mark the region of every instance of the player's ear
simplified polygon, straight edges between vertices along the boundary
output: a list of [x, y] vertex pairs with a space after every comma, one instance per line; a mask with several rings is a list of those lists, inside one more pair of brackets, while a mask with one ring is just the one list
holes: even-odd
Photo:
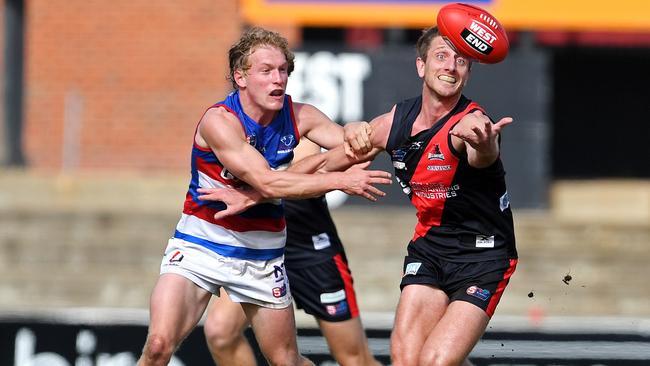
[[425, 74], [425, 62], [421, 57], [417, 57], [416, 60], [416, 67], [418, 75], [421, 78], [423, 78]]
[[243, 88], [247, 86], [246, 73], [239, 69], [236, 69], [233, 74], [233, 78], [236, 84], [241, 88]]

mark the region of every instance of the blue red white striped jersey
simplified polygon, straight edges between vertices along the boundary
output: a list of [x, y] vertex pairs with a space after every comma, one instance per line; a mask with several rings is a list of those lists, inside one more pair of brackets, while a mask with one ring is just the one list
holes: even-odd
[[[191, 159], [191, 178], [182, 215], [174, 234], [176, 238], [204, 246], [224, 256], [246, 259], [265, 260], [276, 258], [283, 254], [286, 238], [286, 227], [283, 208], [281, 200], [256, 205], [241, 213], [217, 220], [213, 217], [215, 213], [226, 208], [222, 202], [202, 201], [198, 199], [197, 188], [236, 187], [246, 184], [229, 173], [211, 149], [201, 147], [194, 142]], [[235, 91], [228, 95], [226, 99], [213, 105], [209, 108], [223, 107], [238, 118], [245, 132], [248, 143], [263, 155], [272, 169], [285, 169], [293, 158], [293, 151], [299, 140], [299, 134], [294, 116], [291, 98], [286, 94], [284, 105], [272, 122], [265, 126], [261, 126], [243, 111], [239, 97], [239, 92]]]

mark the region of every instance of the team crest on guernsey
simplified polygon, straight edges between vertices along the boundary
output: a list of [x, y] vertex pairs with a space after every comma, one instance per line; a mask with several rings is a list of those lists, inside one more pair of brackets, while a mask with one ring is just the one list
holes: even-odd
[[445, 157], [443, 153], [441, 152], [439, 144], [435, 144], [433, 150], [434, 151], [429, 152], [428, 155], [428, 160], [445, 160]]
[[280, 147], [277, 152], [279, 154], [285, 154], [289, 153], [293, 151], [293, 147], [292, 147], [295, 140], [294, 136], [292, 135], [286, 135], [282, 137], [281, 136], [280, 142], [286, 147], [284, 148]]
[[280, 141], [286, 146], [288, 147], [292, 146], [292, 145], [294, 141], [294, 136], [292, 135], [286, 135], [282, 137], [281, 137]]

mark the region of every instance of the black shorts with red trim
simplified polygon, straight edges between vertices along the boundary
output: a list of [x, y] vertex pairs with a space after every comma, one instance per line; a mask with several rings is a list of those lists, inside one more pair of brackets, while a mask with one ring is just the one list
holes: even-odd
[[404, 259], [403, 276], [400, 286], [401, 290], [406, 286], [414, 284], [430, 285], [440, 289], [446, 293], [451, 301], [464, 301], [474, 304], [486, 312], [488, 316], [492, 316], [517, 265], [517, 259], [500, 259], [476, 262], [452, 262], [436, 257], [422, 255], [412, 243], [408, 245], [408, 254]]
[[335, 256], [309, 266], [296, 268], [289, 262], [285, 262], [291, 292], [298, 309], [302, 309], [307, 313], [321, 320], [332, 322], [344, 321], [358, 316], [359, 312], [356, 297], [353, 286], [353, 279], [344, 253], [340, 253]]

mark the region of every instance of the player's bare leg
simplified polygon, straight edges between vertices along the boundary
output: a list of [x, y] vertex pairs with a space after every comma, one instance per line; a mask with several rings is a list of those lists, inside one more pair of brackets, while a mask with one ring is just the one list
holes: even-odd
[[210, 299], [211, 293], [199, 287], [189, 280], [179, 275], [168, 273], [160, 276], [153, 290], [150, 301], [150, 322], [148, 334], [143, 353], [138, 362], [138, 366], [161, 365], [167, 365], [173, 353], [184, 339], [196, 325], [201, 317]]
[[[420, 355], [420, 364], [433, 365], [462, 365], [484, 332], [490, 319], [483, 310], [473, 304], [463, 301], [454, 301], [448, 306], [447, 310], [425, 342]], [[471, 363], [465, 363], [465, 365], [471, 365]]]
[[424, 285], [407, 285], [401, 292], [391, 337], [391, 352], [392, 366], [415, 366], [419, 365], [420, 352], [428, 336], [444, 313], [449, 303], [447, 295], [439, 289]]
[[266, 308], [242, 302], [242, 306], [253, 328], [254, 334], [262, 352], [271, 366], [284, 366], [312, 365], [314, 364], [299, 354], [297, 346], [295, 320], [293, 306], [290, 305], [285, 308], [279, 309], [274, 309]]
[[380, 366], [381, 364], [375, 360], [369, 349], [367, 339], [359, 317], [339, 322], [330, 322], [322, 320], [318, 320], [319, 326], [323, 335], [326, 339], [330, 350], [336, 361], [342, 366]]
[[[457, 301], [450, 304], [447, 295], [442, 291], [434, 287], [423, 285], [408, 285], [402, 291], [396, 315], [394, 328], [391, 337], [391, 357], [393, 366], [440, 365], [453, 365], [472, 366], [471, 362], [466, 359], [487, 325], [488, 317], [482, 310], [475, 306], [465, 302]], [[444, 344], [434, 343], [439, 337]], [[450, 321], [457, 329], [449, 329]], [[470, 321], [476, 322], [469, 325]]]
[[229, 298], [225, 291], [221, 289], [220, 297], [214, 297], [208, 309], [208, 316], [204, 326], [204, 331], [207, 343], [213, 359], [217, 365], [256, 366], [257, 364], [252, 348], [243, 333], [248, 325], [248, 321], [240, 303], [233, 303]]

